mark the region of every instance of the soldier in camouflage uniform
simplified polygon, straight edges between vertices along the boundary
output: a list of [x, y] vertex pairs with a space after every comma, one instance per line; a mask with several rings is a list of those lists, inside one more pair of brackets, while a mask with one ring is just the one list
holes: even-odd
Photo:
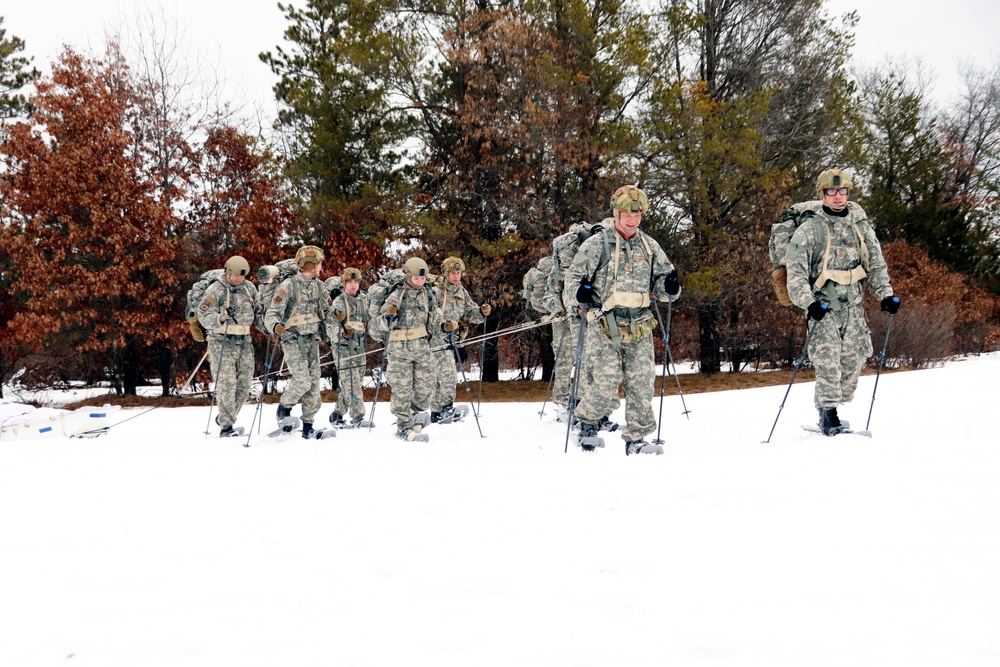
[[817, 194], [822, 200], [822, 206], [802, 213], [798, 227], [792, 236], [785, 257], [788, 296], [795, 305], [807, 311], [812, 323], [807, 353], [816, 370], [815, 405], [819, 413], [819, 427], [829, 436], [844, 429], [837, 413], [837, 406], [852, 401], [862, 366], [873, 351], [871, 338], [862, 304], [864, 284], [881, 303], [881, 309], [895, 315], [901, 302], [894, 296], [880, 244], [861, 207], [847, 201], [852, 184], [849, 174], [840, 170], [828, 170], [820, 174], [817, 181]]
[[300, 271], [285, 280], [278, 287], [266, 311], [264, 320], [265, 328], [280, 337], [285, 361], [291, 376], [281, 397], [277, 412], [278, 425], [290, 414], [295, 404], [302, 400], [302, 434], [305, 439], [312, 435], [315, 416], [322, 405], [320, 391], [320, 360], [319, 345], [324, 332], [324, 323], [332, 306], [329, 294], [320, 278], [324, 253], [317, 246], [303, 246], [296, 253], [295, 262]]
[[250, 334], [251, 325], [260, 325], [261, 305], [256, 287], [245, 279], [250, 270], [247, 260], [240, 256], [233, 256], [226, 262], [223, 275], [209, 285], [198, 307], [197, 319], [208, 335], [208, 354], [216, 389], [215, 394], [219, 412], [216, 422], [221, 426], [220, 437], [237, 435], [233, 428], [241, 406], [246, 402], [254, 374], [254, 349]]
[[477, 305], [461, 282], [465, 268], [464, 262], [458, 257], [448, 257], [442, 264], [442, 279], [438, 286], [441, 315], [444, 321], [458, 323], [458, 328], [451, 334], [443, 330], [433, 330], [431, 347], [449, 346], [434, 353], [434, 387], [430, 401], [432, 423], [449, 423], [455, 419], [454, 402], [456, 398], [456, 351], [464, 364], [467, 359], [466, 349], [461, 344], [468, 335], [470, 324], [481, 324], [491, 311], [490, 304]]
[[546, 289], [553, 265], [553, 257], [548, 255], [539, 259], [535, 267], [530, 268], [523, 278], [523, 297], [526, 302], [526, 306], [532, 310], [543, 315], [550, 315], [549, 306], [546, 299]]
[[365, 412], [363, 397], [363, 380], [365, 371], [364, 340], [368, 318], [368, 298], [360, 289], [362, 276], [361, 271], [355, 268], [346, 268], [341, 277], [343, 291], [333, 300], [332, 316], [327, 318], [327, 334], [331, 344], [336, 346], [335, 358], [338, 370], [339, 386], [336, 409], [330, 416], [330, 422], [336, 426], [345, 426], [344, 417], [350, 417], [352, 425], [357, 426], [363, 421]]
[[[576, 361], [575, 349], [580, 335], [581, 320], [576, 317], [561, 319], [568, 312], [563, 300], [566, 275], [581, 245], [599, 225], [614, 226], [614, 218], [607, 218], [597, 225], [587, 222], [574, 223], [567, 232], [553, 240], [553, 264], [546, 287], [544, 302], [554, 320], [552, 326], [553, 344], [556, 348], [553, 388], [553, 402], [556, 407], [557, 421], [565, 421], [568, 417], [570, 395], [572, 388], [572, 370]], [[586, 381], [581, 381], [577, 389], [577, 402], [582, 399], [582, 394], [590, 384], [590, 373], [589, 364], [585, 358], [581, 368], [581, 376]]]
[[388, 294], [380, 310], [381, 316], [386, 318], [389, 332], [386, 352], [388, 361], [386, 376], [392, 389], [391, 410], [397, 419], [397, 437], [410, 441], [422, 427], [414, 422], [414, 415], [428, 408], [435, 382], [435, 361], [430, 349], [430, 334], [443, 330], [452, 332], [458, 328], [458, 321], [444, 323], [435, 290], [426, 283], [428, 271], [425, 260], [415, 257], [407, 260], [403, 266], [406, 277], [402, 284]]
[[597, 436], [600, 422], [620, 406], [619, 388], [623, 383], [626, 403], [626, 424], [622, 433], [627, 454], [663, 452], [661, 447], [644, 442], [643, 438], [657, 428], [651, 404], [655, 377], [652, 331], [656, 317], [650, 310], [652, 293], [657, 299], [675, 300], [681, 293], [676, 271], [658, 243], [639, 229], [643, 213], [648, 210], [648, 198], [637, 186], [627, 185], [616, 190], [611, 198], [615, 227], [591, 236], [583, 242], [566, 274], [563, 301], [567, 307], [587, 319], [585, 355], [590, 363], [592, 383], [584, 393], [574, 415], [580, 420], [580, 441]]

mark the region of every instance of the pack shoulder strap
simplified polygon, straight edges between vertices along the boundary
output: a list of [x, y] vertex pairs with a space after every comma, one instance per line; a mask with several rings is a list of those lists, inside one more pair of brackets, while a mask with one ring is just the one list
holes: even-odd
[[821, 219], [823, 231], [826, 237], [822, 269], [813, 287], [818, 290], [822, 289], [829, 280], [844, 285], [854, 284], [866, 278], [869, 264], [869, 250], [856, 221], [852, 219], [851, 224], [859, 240], [859, 246], [860, 264], [850, 270], [833, 270], [828, 268], [830, 253], [832, 231], [825, 219]]

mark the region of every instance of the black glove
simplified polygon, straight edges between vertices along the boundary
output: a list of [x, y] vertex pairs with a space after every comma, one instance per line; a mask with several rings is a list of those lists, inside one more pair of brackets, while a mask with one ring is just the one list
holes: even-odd
[[665, 290], [667, 294], [672, 296], [678, 294], [680, 290], [680, 285], [676, 269], [671, 271], [665, 278]]
[[228, 318], [223, 318], [222, 322], [226, 319], [232, 320], [235, 324], [236, 320], [236, 310], [234, 306], [228, 306], [225, 311]]
[[811, 318], [818, 322], [822, 320], [829, 310], [829, 306], [816, 301], [814, 301], [807, 309], [810, 318]]
[[592, 285], [585, 278], [578, 288], [576, 295], [577, 302], [583, 305], [590, 305], [593, 294]]
[[901, 304], [899, 297], [895, 296], [890, 296], [881, 300], [881, 310], [887, 312], [891, 315], [895, 315], [898, 311]]

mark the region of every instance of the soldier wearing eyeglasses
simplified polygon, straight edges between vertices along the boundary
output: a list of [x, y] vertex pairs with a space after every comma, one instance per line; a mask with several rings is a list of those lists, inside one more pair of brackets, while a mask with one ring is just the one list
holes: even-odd
[[864, 285], [880, 301], [882, 310], [894, 314], [899, 310], [900, 300], [893, 293], [886, 265], [879, 242], [862, 207], [849, 200], [852, 184], [851, 177], [841, 169], [822, 171], [817, 180], [816, 190], [821, 203], [802, 214], [799, 226], [791, 238], [786, 257], [788, 295], [793, 303], [807, 312], [810, 330], [807, 354], [816, 371], [815, 404], [819, 414], [819, 425], [825, 434], [834, 435], [848, 427], [839, 418], [837, 407], [853, 400], [861, 369], [873, 350], [871, 335], [862, 305]]

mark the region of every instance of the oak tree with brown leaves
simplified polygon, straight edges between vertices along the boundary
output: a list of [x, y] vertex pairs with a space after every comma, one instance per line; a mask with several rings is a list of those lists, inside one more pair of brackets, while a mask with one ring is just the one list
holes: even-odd
[[2, 240], [17, 274], [11, 288], [25, 303], [7, 324], [6, 334], [38, 350], [58, 340], [69, 340], [76, 355], [90, 355], [110, 371], [117, 392], [134, 394], [139, 381], [140, 357], [151, 345], [177, 335], [173, 292], [178, 279], [173, 267], [179, 252], [178, 240], [167, 235], [172, 211], [159, 201], [147, 168], [151, 160], [138, 129], [147, 101], [136, 92], [119, 51], [112, 45], [103, 57], [86, 57], [66, 47], [53, 65], [51, 76], [39, 80], [31, 120], [11, 125], [9, 140], [0, 149], [9, 172], [0, 184], [5, 221]]

